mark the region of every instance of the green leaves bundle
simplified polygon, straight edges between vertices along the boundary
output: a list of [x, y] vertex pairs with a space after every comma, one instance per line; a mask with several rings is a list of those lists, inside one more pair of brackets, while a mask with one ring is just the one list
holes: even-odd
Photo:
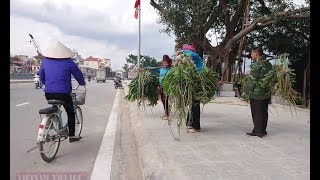
[[187, 118], [188, 113], [191, 113], [191, 109], [192, 101], [196, 101], [206, 105], [214, 96], [217, 89], [218, 76], [215, 72], [211, 71], [206, 68], [200, 73], [197, 72], [195, 65], [192, 60], [191, 56], [183, 54], [180, 58], [174, 61], [174, 65], [168, 73], [163, 80], [163, 90], [169, 97], [169, 102], [172, 110], [178, 114], [177, 127], [178, 125], [179, 138], [180, 136], [180, 128], [183, 123]]
[[293, 85], [295, 73], [294, 75], [293, 70], [288, 67], [288, 60], [287, 55], [282, 55], [276, 60], [276, 64], [273, 67], [271, 71], [267, 74], [265, 76], [262, 80], [261, 82], [263, 87], [269, 87], [271, 90], [272, 95], [279, 95], [280, 98], [291, 105], [295, 105], [295, 100], [296, 96], [293, 87], [292, 89]]
[[212, 71], [211, 71], [207, 68], [203, 68], [203, 71], [199, 74], [196, 88], [196, 92], [194, 95], [194, 100], [198, 101], [203, 104], [206, 104], [210, 102], [214, 96], [218, 88], [217, 82], [219, 81], [219, 77], [218, 74]]
[[248, 87], [248, 82], [250, 78], [253, 78], [249, 75], [244, 75], [244, 77], [243, 75], [239, 81], [242, 86], [242, 90], [243, 94], [241, 95], [243, 99], [247, 101], [249, 100], [249, 96], [245, 93]]
[[158, 93], [157, 95], [156, 89], [158, 85], [158, 81], [157, 77], [150, 72], [144, 69], [144, 68], [140, 68], [142, 69], [139, 69], [136, 77], [130, 82], [128, 95], [125, 96], [125, 99], [132, 102], [137, 101], [138, 106], [153, 106], [157, 105], [158, 97]]
[[180, 126], [182, 124], [182, 120], [186, 118], [189, 111], [189, 105], [191, 105], [192, 101], [193, 94], [196, 93], [196, 88], [197, 84], [196, 83], [198, 78], [198, 74], [192, 61], [192, 58], [189, 56], [182, 55], [181, 59], [177, 59], [174, 64], [174, 65], [164, 78], [163, 81], [163, 90], [169, 97], [169, 101], [172, 108], [170, 109], [174, 109], [178, 112], [179, 120], [178, 125]]

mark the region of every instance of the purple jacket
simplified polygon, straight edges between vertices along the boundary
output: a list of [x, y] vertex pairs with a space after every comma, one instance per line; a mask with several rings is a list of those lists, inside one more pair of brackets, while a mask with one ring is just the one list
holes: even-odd
[[57, 59], [44, 58], [41, 64], [39, 72], [40, 78], [42, 82], [45, 86], [45, 90], [44, 91], [48, 93], [57, 93], [70, 94], [72, 90], [71, 79], [71, 74], [76, 79], [80, 86], [81, 85], [85, 85], [85, 81], [83, 75], [81, 71], [72, 59], [68, 58], [64, 59]]

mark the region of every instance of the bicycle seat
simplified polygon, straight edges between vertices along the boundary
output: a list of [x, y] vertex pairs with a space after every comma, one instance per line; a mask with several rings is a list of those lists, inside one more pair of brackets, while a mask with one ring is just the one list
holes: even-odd
[[58, 108], [55, 106], [47, 108], [44, 109], [40, 109], [39, 111], [39, 114], [49, 114], [54, 113], [58, 111]]
[[61, 104], [65, 104], [65, 102], [61, 100], [48, 100], [48, 104], [56, 105]]

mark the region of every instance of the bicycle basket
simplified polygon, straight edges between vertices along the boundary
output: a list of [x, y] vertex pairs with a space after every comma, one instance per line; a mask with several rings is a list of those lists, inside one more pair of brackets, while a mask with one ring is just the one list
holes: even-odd
[[86, 91], [84, 92], [79, 93], [81, 92], [75, 92], [71, 93], [72, 99], [73, 99], [73, 103], [76, 105], [81, 105], [85, 104], [86, 95]]

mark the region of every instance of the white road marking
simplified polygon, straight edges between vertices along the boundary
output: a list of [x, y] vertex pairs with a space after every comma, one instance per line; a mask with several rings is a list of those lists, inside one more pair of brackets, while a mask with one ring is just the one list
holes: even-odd
[[22, 103], [15, 106], [20, 106], [25, 105], [31, 103], [29, 102], [24, 102], [26, 103]]
[[111, 166], [113, 155], [114, 145], [116, 130], [118, 116], [118, 112], [119, 98], [120, 91], [117, 91], [115, 99], [109, 118], [107, 126], [105, 130], [104, 136], [101, 144], [100, 149], [96, 158], [95, 164], [92, 172], [90, 180], [110, 180], [111, 170]]

